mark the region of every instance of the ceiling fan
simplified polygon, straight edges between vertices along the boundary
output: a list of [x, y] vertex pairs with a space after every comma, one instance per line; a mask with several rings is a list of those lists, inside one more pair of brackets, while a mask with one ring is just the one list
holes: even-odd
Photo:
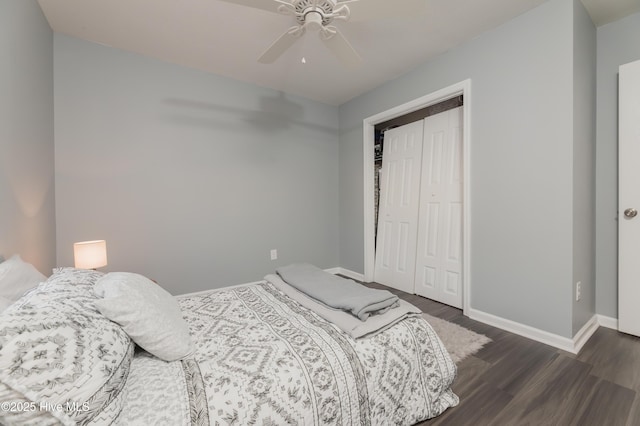
[[336, 26], [331, 25], [334, 20], [353, 21], [381, 18], [392, 16], [406, 16], [420, 12], [425, 4], [424, 0], [280, 0], [221, 0], [228, 2], [269, 11], [294, 17], [297, 25], [291, 27], [266, 50], [257, 61], [267, 64], [273, 63], [288, 49], [308, 31], [317, 31], [320, 38], [328, 49], [344, 64], [349, 67], [357, 66], [362, 59]]

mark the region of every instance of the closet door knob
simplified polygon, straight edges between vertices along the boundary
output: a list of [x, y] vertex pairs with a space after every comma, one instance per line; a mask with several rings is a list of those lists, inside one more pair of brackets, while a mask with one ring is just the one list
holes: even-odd
[[636, 217], [638, 213], [639, 212], [635, 209], [633, 208], [629, 208], [624, 211], [624, 215], [625, 217], [630, 219]]

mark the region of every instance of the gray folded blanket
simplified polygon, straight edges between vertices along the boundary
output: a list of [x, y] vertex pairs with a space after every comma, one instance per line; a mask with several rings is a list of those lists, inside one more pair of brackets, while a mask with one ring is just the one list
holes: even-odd
[[333, 324], [355, 339], [362, 338], [370, 338], [387, 329], [406, 318], [420, 315], [422, 313], [419, 309], [407, 302], [401, 299], [398, 300], [400, 306], [389, 310], [383, 314], [371, 316], [367, 321], [362, 321], [351, 313], [338, 309], [331, 308], [319, 302], [303, 293], [286, 283], [279, 276], [270, 274], [264, 277], [266, 281], [303, 306], [312, 311], [327, 321]]
[[352, 280], [342, 278], [329, 273], [309, 264], [294, 264], [276, 269], [277, 274], [287, 283], [300, 291], [330, 307], [346, 311], [364, 321], [371, 315], [381, 314], [394, 307], [398, 306], [398, 297], [387, 290], [370, 289]]

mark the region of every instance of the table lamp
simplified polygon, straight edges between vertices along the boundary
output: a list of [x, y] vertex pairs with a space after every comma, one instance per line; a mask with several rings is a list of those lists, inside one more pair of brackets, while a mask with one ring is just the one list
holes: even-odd
[[74, 263], [76, 268], [83, 269], [94, 269], [106, 266], [107, 262], [106, 241], [104, 240], [93, 240], [95, 241], [74, 242]]

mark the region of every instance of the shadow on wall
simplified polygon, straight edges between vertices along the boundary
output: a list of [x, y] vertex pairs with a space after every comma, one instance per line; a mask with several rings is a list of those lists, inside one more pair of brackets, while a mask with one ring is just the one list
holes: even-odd
[[[304, 120], [304, 105], [297, 103], [286, 98], [284, 92], [278, 92], [278, 96], [260, 96], [257, 109], [248, 109], [226, 105], [221, 105], [203, 101], [187, 99], [173, 98], [165, 99], [163, 103], [173, 108], [172, 112], [168, 119], [173, 122], [179, 124], [197, 125], [219, 129], [227, 129], [236, 131], [247, 126], [261, 133], [275, 134], [288, 130], [295, 126], [299, 126], [315, 131], [335, 133], [337, 129], [332, 127], [310, 122]], [[204, 115], [194, 116], [190, 111], [213, 111], [225, 114], [229, 116], [227, 120], [218, 115]]]

